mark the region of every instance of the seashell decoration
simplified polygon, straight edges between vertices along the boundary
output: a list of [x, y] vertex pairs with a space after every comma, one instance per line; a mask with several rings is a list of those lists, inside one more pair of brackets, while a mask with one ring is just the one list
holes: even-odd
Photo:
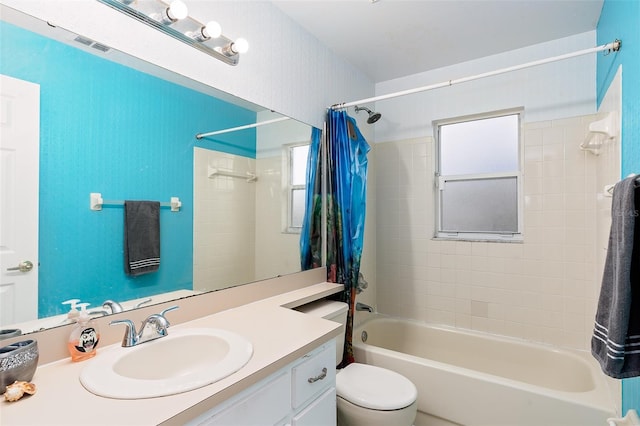
[[11, 402], [16, 401], [23, 397], [25, 393], [31, 395], [36, 394], [36, 388], [35, 384], [23, 381], [15, 381], [13, 384], [6, 386], [6, 390], [4, 394], [5, 400]]

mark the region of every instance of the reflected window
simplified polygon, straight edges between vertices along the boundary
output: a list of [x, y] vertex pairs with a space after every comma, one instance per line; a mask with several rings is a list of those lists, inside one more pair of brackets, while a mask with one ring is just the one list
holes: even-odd
[[288, 145], [286, 149], [287, 155], [286, 168], [287, 190], [288, 194], [287, 199], [287, 217], [286, 232], [297, 233], [301, 232], [305, 212], [306, 190], [306, 175], [307, 159], [309, 151], [309, 142], [302, 144], [298, 144]]
[[522, 111], [513, 112], [494, 114], [436, 122], [434, 127], [437, 134], [437, 151], [436, 199], [438, 218], [436, 237], [466, 240], [521, 240], [520, 173], [520, 121]]

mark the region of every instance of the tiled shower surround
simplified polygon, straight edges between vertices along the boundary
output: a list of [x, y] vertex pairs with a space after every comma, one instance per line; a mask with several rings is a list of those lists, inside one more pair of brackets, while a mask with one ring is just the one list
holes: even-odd
[[[256, 159], [195, 147], [194, 154], [194, 244], [193, 289], [200, 291], [213, 290], [300, 271], [299, 251], [299, 234], [283, 233], [281, 211], [287, 195], [282, 188], [282, 160], [280, 150], [275, 151], [278, 155]], [[208, 166], [242, 175], [249, 170], [258, 176], [257, 182], [248, 182], [244, 179], [220, 176], [208, 178]]]
[[255, 159], [199, 148], [194, 148], [194, 262], [193, 289], [200, 291], [214, 290], [236, 284], [254, 281], [255, 275], [255, 222], [256, 184], [248, 184], [244, 179], [221, 176], [208, 178], [208, 166], [240, 174], [249, 171], [256, 172]]
[[582, 117], [525, 124], [522, 137], [523, 243], [471, 242], [434, 239], [434, 139], [430, 137], [374, 144], [373, 154], [376, 162], [377, 306], [381, 313], [424, 321], [483, 331], [578, 349], [588, 349], [601, 278], [597, 223], [598, 200], [603, 198], [597, 183], [597, 157], [578, 148], [588, 132], [588, 124], [597, 119], [596, 114]]

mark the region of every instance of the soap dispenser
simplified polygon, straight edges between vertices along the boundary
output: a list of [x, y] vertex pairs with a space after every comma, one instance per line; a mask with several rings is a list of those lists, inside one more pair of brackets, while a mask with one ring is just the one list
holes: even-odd
[[76, 323], [70, 335], [68, 343], [68, 348], [72, 361], [76, 362], [85, 360], [91, 358], [96, 355], [96, 348], [98, 344], [100, 335], [94, 321], [89, 318], [86, 308], [90, 303], [80, 303], [78, 305], [81, 309]]
[[78, 318], [80, 313], [77, 308], [77, 305], [79, 301], [80, 303], [80, 299], [71, 299], [66, 301], [62, 302], [63, 305], [70, 305], [70, 309], [68, 313], [67, 314], [67, 318], [62, 322], [63, 324], [72, 323], [76, 322]]

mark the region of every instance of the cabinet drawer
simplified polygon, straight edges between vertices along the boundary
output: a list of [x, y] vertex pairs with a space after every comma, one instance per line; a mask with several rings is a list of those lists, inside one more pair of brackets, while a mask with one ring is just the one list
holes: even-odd
[[293, 367], [292, 372], [292, 405], [294, 409], [298, 408], [313, 396], [319, 394], [330, 386], [335, 385], [335, 366], [336, 358], [334, 342], [329, 342], [320, 352], [311, 355], [301, 363]]
[[336, 389], [332, 387], [293, 417], [292, 426], [316, 426], [320, 425], [325, 426], [335, 426], [337, 421], [336, 402]]

